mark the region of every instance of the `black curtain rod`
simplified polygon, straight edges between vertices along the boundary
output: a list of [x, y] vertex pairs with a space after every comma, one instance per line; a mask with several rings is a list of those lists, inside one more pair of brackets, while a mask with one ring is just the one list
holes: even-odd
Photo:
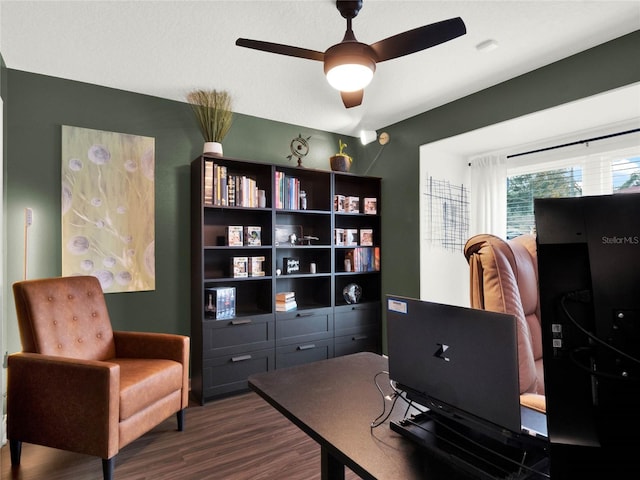
[[640, 132], [640, 129], [633, 129], [625, 131], [591, 138], [563, 144], [539, 149], [510, 155], [506, 157], [508, 159], [531, 154], [552, 150], [565, 147], [588, 143], [594, 141], [602, 140], [628, 134], [638, 132]]

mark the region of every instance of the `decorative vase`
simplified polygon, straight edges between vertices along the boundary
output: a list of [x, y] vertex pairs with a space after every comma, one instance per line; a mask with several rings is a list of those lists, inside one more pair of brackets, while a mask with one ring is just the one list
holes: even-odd
[[330, 160], [331, 169], [334, 171], [348, 172], [350, 168], [351, 164], [351, 157], [347, 155], [343, 154], [337, 154], [329, 158]]
[[223, 154], [222, 144], [218, 142], [205, 142], [204, 145], [203, 153], [207, 154], [211, 154], [215, 155], [222, 156]]

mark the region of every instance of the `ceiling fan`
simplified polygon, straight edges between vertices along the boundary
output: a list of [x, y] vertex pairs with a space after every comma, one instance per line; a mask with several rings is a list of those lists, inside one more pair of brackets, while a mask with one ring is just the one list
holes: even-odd
[[240, 38], [236, 40], [236, 45], [267, 52], [324, 62], [324, 69], [328, 82], [341, 93], [342, 100], [346, 108], [356, 107], [362, 103], [364, 89], [372, 79], [377, 63], [396, 58], [423, 50], [456, 38], [466, 33], [466, 26], [460, 17], [453, 18], [416, 28], [390, 37], [369, 45], [357, 41], [352, 28], [352, 21], [362, 8], [363, 0], [336, 0], [336, 7], [347, 22], [347, 28], [343, 40], [339, 43], [330, 47], [324, 52], [269, 42]]

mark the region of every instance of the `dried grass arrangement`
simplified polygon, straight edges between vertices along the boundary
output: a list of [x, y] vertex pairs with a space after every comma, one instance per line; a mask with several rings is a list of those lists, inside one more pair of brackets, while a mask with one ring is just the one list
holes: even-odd
[[186, 97], [188, 101], [191, 105], [197, 120], [205, 142], [216, 142], [221, 143], [228, 132], [232, 124], [233, 117], [231, 96], [227, 91], [209, 90], [195, 90], [188, 93]]

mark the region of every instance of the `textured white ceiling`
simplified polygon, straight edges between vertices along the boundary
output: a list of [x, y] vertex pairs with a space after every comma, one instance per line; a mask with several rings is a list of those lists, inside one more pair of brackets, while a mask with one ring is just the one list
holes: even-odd
[[[238, 37], [282, 43], [321, 51], [342, 40], [346, 24], [331, 0], [263, 1], [236, 0], [232, 1], [24, 1], [0, 0], [0, 48], [7, 67], [182, 101], [186, 92], [193, 88], [229, 89], [234, 98], [234, 110], [241, 113], [354, 136], [361, 128], [374, 129], [394, 123], [636, 30], [640, 28], [640, 1], [554, 1], [550, 0], [436, 1], [367, 0], [352, 26], [358, 40], [369, 44], [403, 31], [460, 15], [467, 25], [467, 35], [427, 50], [379, 64], [373, 82], [367, 87], [362, 106], [345, 110], [338, 93], [325, 82], [322, 63], [250, 50], [235, 46]], [[490, 52], [478, 52], [474, 46], [487, 39], [495, 39], [500, 47]]]

